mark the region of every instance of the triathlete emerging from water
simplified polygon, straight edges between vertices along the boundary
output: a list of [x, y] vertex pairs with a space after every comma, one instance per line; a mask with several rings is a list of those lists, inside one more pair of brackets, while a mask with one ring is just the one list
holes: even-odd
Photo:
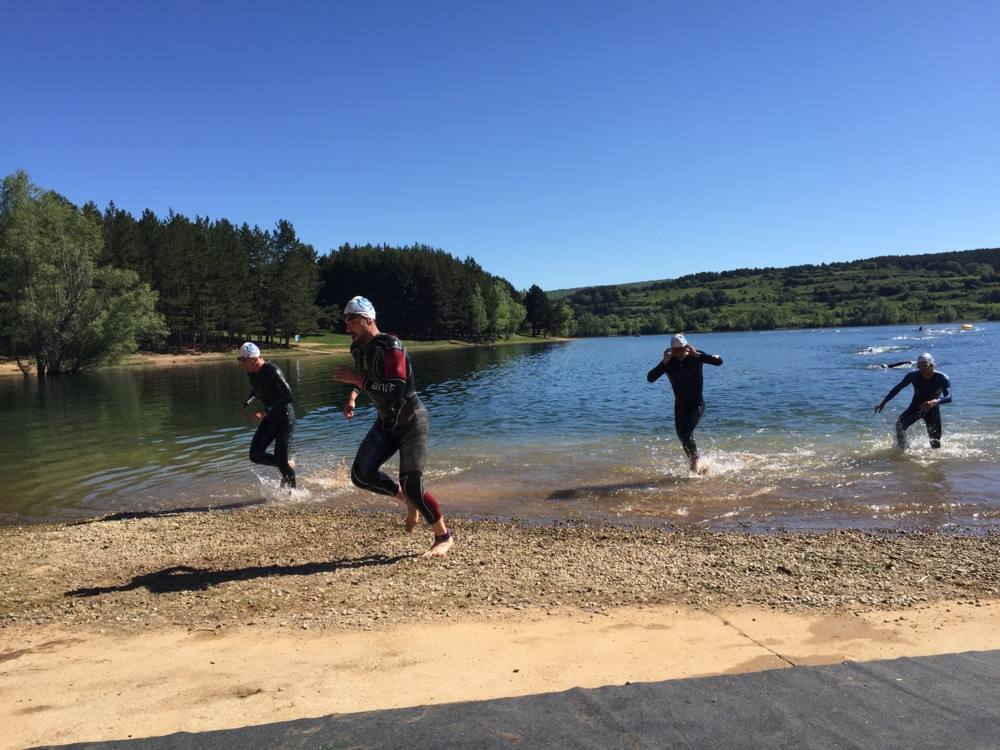
[[[434, 496], [423, 489], [422, 478], [426, 460], [428, 436], [428, 414], [417, 396], [410, 359], [399, 339], [392, 335], [380, 332], [375, 322], [375, 308], [366, 298], [358, 296], [349, 301], [344, 310], [345, 327], [352, 340], [351, 351], [357, 370], [339, 365], [335, 370], [335, 379], [353, 386], [342, 412], [350, 420], [354, 414], [357, 396], [363, 391], [370, 396], [378, 412], [376, 420], [356, 454], [351, 473], [352, 482], [362, 489], [394, 497], [406, 504], [408, 512], [405, 527], [408, 533], [416, 526], [418, 511], [435, 533], [434, 543], [424, 555], [445, 556], [452, 545], [453, 539]], [[399, 451], [399, 485], [380, 470], [380, 466]]]
[[663, 358], [647, 375], [648, 382], [654, 382], [666, 372], [675, 396], [674, 416], [676, 432], [689, 459], [692, 472], [705, 473], [709, 467], [700, 461], [697, 444], [692, 434], [704, 412], [702, 367], [705, 363], [717, 366], [722, 365], [722, 360], [719, 356], [707, 354], [696, 349], [688, 342], [684, 335], [679, 333], [672, 337], [669, 349], [664, 351]]
[[897, 420], [895, 427], [897, 444], [900, 449], [905, 449], [907, 444], [905, 431], [920, 418], [924, 420], [932, 448], [937, 449], [941, 444], [942, 429], [939, 405], [951, 402], [950, 381], [944, 372], [934, 372], [935, 361], [930, 353], [923, 353], [918, 357], [917, 364], [918, 370], [910, 372], [893, 388], [881, 402], [874, 407], [875, 414], [880, 413], [888, 402], [893, 398], [907, 385], [912, 385], [914, 389], [913, 396], [910, 404]]
[[[278, 467], [282, 475], [281, 486], [295, 488], [296, 482], [294, 463], [289, 457], [294, 420], [294, 413], [291, 406], [293, 399], [290, 387], [281, 369], [276, 365], [263, 359], [259, 348], [251, 342], [243, 343], [238, 352], [238, 359], [250, 380], [253, 389], [241, 408], [241, 413], [256, 400], [260, 403], [263, 410], [255, 411], [254, 415], [259, 424], [252, 440], [249, 457], [255, 463]], [[268, 453], [267, 449], [271, 442], [275, 443], [274, 454]]]

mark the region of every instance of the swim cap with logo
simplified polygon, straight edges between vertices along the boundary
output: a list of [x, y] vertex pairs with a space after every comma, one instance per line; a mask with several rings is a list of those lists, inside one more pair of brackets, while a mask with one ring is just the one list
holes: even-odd
[[352, 298], [346, 305], [343, 311], [344, 315], [359, 315], [374, 320], [376, 317], [375, 309], [371, 302], [364, 297], [359, 295]]
[[251, 342], [245, 342], [240, 347], [238, 351], [238, 358], [243, 359], [250, 359], [259, 357], [261, 353], [259, 347]]

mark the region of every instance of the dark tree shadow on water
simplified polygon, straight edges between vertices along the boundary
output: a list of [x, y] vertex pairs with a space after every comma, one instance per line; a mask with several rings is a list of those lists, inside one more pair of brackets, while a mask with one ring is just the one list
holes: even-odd
[[65, 597], [89, 597], [144, 588], [153, 593], [159, 594], [183, 591], [202, 591], [222, 583], [266, 577], [290, 575], [295, 576], [334, 572], [340, 570], [392, 565], [419, 555], [412, 553], [390, 557], [382, 554], [352, 559], [294, 565], [280, 565], [258, 566], [229, 570], [212, 570], [183, 566], [175, 566], [134, 577], [130, 582], [117, 586], [80, 588], [66, 592]]
[[236, 502], [227, 504], [167, 509], [151, 511], [124, 511], [95, 518], [82, 520], [69, 524], [70, 526], [85, 525], [95, 523], [163, 517], [192, 513], [232, 510], [264, 504], [268, 501], [261, 499], [256, 499], [243, 502]]
[[690, 480], [683, 477], [668, 477], [603, 485], [593, 485], [560, 489], [551, 492], [546, 499], [553, 500], [569, 500], [593, 497], [612, 497], [629, 490], [650, 490], [665, 489], [679, 485]]

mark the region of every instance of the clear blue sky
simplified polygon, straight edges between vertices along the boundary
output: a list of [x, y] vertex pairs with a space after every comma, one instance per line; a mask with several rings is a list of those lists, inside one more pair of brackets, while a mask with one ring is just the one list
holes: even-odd
[[0, 174], [24, 168], [35, 182], [78, 202], [114, 203], [138, 215], [144, 208], [271, 226], [284, 217], [322, 254], [344, 243], [427, 244], [477, 261], [522, 289], [535, 282], [546, 289], [667, 278], [704, 270], [783, 265], [1000, 246], [1000, 2], [976, 2], [711, 2], [472, 2], [97, 2], [0, 0]]

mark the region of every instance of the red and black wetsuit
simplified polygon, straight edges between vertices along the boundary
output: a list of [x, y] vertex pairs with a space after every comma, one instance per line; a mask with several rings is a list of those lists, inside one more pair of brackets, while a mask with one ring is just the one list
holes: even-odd
[[680, 360], [672, 356], [666, 364], [661, 360], [647, 375], [648, 382], [653, 383], [666, 372], [675, 396], [674, 416], [676, 432], [687, 455], [693, 464], [698, 458], [698, 449], [693, 433], [703, 415], [705, 406], [702, 395], [703, 387], [703, 379], [702, 368], [705, 363], [719, 367], [722, 363], [721, 357], [711, 355], [698, 351], [698, 356], [690, 354]]
[[[380, 333], [362, 345], [352, 344], [351, 351], [356, 367], [364, 379], [362, 388], [353, 387], [354, 391], [369, 394], [379, 415], [356, 454], [351, 473], [352, 482], [358, 487], [381, 494], [395, 496], [401, 486], [406, 497], [415, 505], [430, 526], [442, 517], [436, 498], [423, 490], [422, 477], [426, 460], [428, 436], [428, 415], [417, 396], [411, 362], [401, 342], [392, 334]], [[399, 485], [379, 469], [397, 450], [399, 454]]]

